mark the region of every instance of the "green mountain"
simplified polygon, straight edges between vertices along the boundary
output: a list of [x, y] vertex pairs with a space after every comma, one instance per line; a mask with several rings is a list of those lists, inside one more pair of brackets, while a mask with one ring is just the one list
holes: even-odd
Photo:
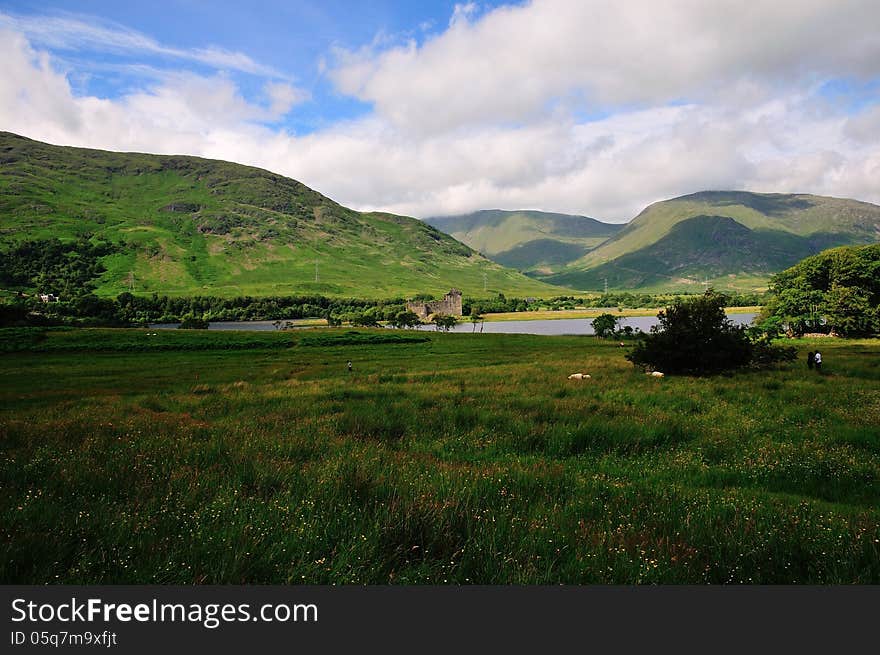
[[561, 270], [568, 264], [577, 260], [619, 231], [624, 226], [605, 223], [583, 216], [533, 211], [482, 210], [468, 214], [426, 218], [425, 222], [452, 236], [500, 264], [538, 275], [548, 275]]
[[709, 283], [719, 289], [744, 290], [766, 287], [769, 276], [808, 256], [834, 246], [867, 244], [880, 241], [880, 206], [852, 200], [801, 194], [763, 194], [740, 191], [706, 191], [652, 204], [614, 236], [556, 274], [540, 277], [545, 281], [582, 290], [602, 289], [606, 280], [610, 288], [630, 288], [676, 290], [698, 289], [702, 283]]
[[344, 207], [298, 182], [258, 168], [195, 157], [121, 153], [49, 145], [0, 131], [0, 251], [26, 240], [58, 238], [70, 242], [82, 236], [122, 244], [118, 251], [101, 259], [106, 269], [98, 282], [97, 294], [114, 295], [124, 291], [173, 295], [251, 296], [313, 294], [377, 298], [425, 293], [441, 294], [456, 286], [467, 295], [485, 296], [492, 293], [541, 296], [556, 295], [561, 290], [491, 262], [467, 246], [416, 219], [382, 213], [361, 213]]

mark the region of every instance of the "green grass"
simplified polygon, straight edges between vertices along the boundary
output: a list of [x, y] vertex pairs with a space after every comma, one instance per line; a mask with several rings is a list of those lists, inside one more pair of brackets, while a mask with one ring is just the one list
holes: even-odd
[[[131, 329], [133, 330], [56, 328], [47, 330], [36, 328], [1, 328], [0, 333], [0, 353], [27, 352], [41, 353], [62, 352], [136, 352], [214, 350], [232, 350], [282, 348], [291, 347], [295, 342], [287, 331], [270, 332], [218, 331]], [[373, 335], [359, 335], [363, 338]]]
[[211, 295], [223, 297], [319, 294], [329, 296], [384, 298], [429, 293], [442, 295], [454, 286], [470, 295], [502, 292], [514, 296], [554, 296], [562, 290], [493, 263], [464, 245], [413, 218], [352, 211], [296, 181], [266, 171], [232, 163], [192, 157], [121, 153], [52, 146], [0, 131], [0, 217], [0, 251], [21, 240], [56, 238], [71, 240], [83, 234], [126, 244], [124, 251], [104, 258], [107, 271], [98, 282], [97, 294], [114, 297], [132, 287], [135, 293], [177, 296]]
[[[880, 583], [880, 341], [823, 341], [824, 374], [807, 371], [803, 361], [782, 369], [708, 378], [648, 378], [624, 361], [625, 350], [592, 338], [420, 333], [340, 329], [277, 333], [164, 332], [149, 338], [143, 330], [1, 331], [6, 348], [0, 372], [0, 583]], [[575, 370], [591, 373], [591, 381], [566, 380]], [[128, 346], [149, 340], [156, 345], [137, 352]], [[385, 336], [427, 338], [388, 343]], [[804, 354], [815, 342], [798, 343]]]

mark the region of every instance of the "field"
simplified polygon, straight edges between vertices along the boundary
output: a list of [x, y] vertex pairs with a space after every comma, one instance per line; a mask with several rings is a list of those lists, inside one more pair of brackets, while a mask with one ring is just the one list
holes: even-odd
[[[803, 361], [772, 371], [750, 371], [714, 378], [648, 378], [624, 360], [625, 349], [591, 338], [325, 329], [260, 333], [118, 330], [0, 330], [0, 583], [368, 583], [880, 583], [880, 341], [823, 340], [825, 372], [807, 371]], [[592, 374], [592, 381], [566, 379], [575, 370]], [[818, 342], [803, 341], [797, 344], [803, 354]]]

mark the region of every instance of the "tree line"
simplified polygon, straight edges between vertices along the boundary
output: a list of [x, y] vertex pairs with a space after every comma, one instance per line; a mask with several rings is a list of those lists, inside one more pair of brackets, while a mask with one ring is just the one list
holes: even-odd
[[[223, 298], [210, 296], [172, 297], [165, 295], [136, 295], [125, 291], [114, 299], [94, 295], [98, 280], [106, 270], [102, 258], [126, 250], [126, 245], [92, 239], [90, 235], [67, 242], [56, 239], [29, 240], [12, 245], [0, 254], [0, 285], [11, 295], [0, 307], [0, 325], [44, 324], [129, 325], [184, 321], [193, 325], [207, 321], [291, 320], [305, 318], [324, 318], [332, 325], [348, 324], [366, 326], [385, 323], [400, 327], [412, 327], [417, 317], [407, 312], [405, 298], [380, 299], [331, 298], [319, 295], [302, 295]], [[592, 306], [630, 308], [661, 305], [669, 297], [623, 292], [587, 298], [563, 295], [547, 299], [508, 297], [501, 293], [488, 298], [470, 298], [463, 301], [463, 315], [479, 317], [487, 313], [514, 312], [542, 309], [557, 310], [572, 309], [588, 304]], [[728, 299], [731, 303], [750, 304], [758, 300], [757, 296], [735, 296]], [[38, 297], [39, 293], [50, 293], [60, 298], [60, 302], [42, 303]], [[415, 300], [433, 300], [430, 294], [419, 294]]]
[[866, 336], [880, 332], [880, 244], [834, 248], [807, 258], [772, 278], [770, 286], [771, 294], [759, 320], [765, 328], [796, 336], [808, 333], [833, 333], [847, 337]]

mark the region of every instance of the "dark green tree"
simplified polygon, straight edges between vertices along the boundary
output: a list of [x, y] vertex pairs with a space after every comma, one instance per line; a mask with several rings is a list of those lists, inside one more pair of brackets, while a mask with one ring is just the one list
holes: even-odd
[[435, 330], [447, 332], [458, 324], [458, 320], [455, 316], [439, 314], [435, 314], [432, 318], [431, 322], [435, 325]]
[[815, 332], [821, 330], [823, 322], [822, 307], [824, 300], [824, 295], [822, 291], [799, 286], [780, 289], [765, 309], [766, 318], [773, 316], [778, 317], [788, 328], [791, 333], [798, 336], [808, 332]]
[[183, 316], [178, 329], [208, 329], [209, 323], [207, 320], [202, 317], [195, 316], [190, 314]]
[[349, 321], [352, 326], [363, 327], [379, 327], [378, 317], [373, 312], [367, 311], [362, 313], [354, 313], [349, 316]]
[[867, 336], [877, 331], [878, 307], [871, 307], [867, 292], [859, 287], [849, 287], [834, 284], [825, 294], [822, 310], [829, 326], [839, 335], [848, 337]]
[[600, 338], [609, 338], [613, 336], [617, 329], [620, 318], [608, 313], [603, 313], [594, 319], [591, 324], [596, 335]]
[[411, 311], [407, 310], [407, 311], [398, 312], [388, 323], [393, 327], [401, 329], [410, 329], [420, 325], [420, 320], [418, 315]]
[[880, 245], [868, 245], [833, 248], [807, 258], [790, 268], [774, 276], [771, 282], [772, 297], [766, 305], [762, 317], [764, 321], [775, 319], [782, 322], [795, 336], [805, 332], [834, 330], [842, 336], [861, 336], [873, 333], [879, 329], [878, 316], [880, 309]]
[[726, 298], [710, 288], [705, 294], [686, 299], [679, 298], [658, 314], [659, 325], [652, 328], [650, 333], [640, 340], [626, 358], [641, 368], [660, 371], [666, 373], [699, 375], [716, 373], [749, 365], [752, 355], [752, 346], [744, 328], [734, 325], [726, 316], [724, 310]]

